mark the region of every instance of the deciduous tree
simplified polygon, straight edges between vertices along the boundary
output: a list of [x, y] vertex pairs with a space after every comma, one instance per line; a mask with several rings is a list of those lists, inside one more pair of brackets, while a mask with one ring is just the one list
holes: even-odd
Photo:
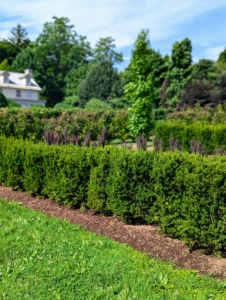
[[150, 71], [150, 55], [151, 51], [150, 47], [150, 43], [148, 35], [149, 34], [148, 30], [142, 30], [139, 34], [135, 44], [134, 50], [132, 52], [132, 56], [131, 61], [129, 67], [129, 71], [130, 75], [129, 82], [125, 86], [124, 90], [125, 96], [129, 101], [131, 105], [129, 109], [129, 126], [130, 132], [132, 136], [136, 137], [143, 133], [147, 136], [149, 133], [151, 126], [151, 113], [152, 107], [154, 100], [155, 95], [152, 74]]
[[65, 94], [66, 78], [70, 70], [74, 68], [77, 68], [80, 63], [85, 63], [88, 55], [86, 50], [87, 46], [84, 37], [79, 37], [74, 30], [74, 26], [70, 24], [69, 19], [64, 17], [58, 18], [53, 16], [53, 22], [48, 22], [44, 24], [43, 32], [39, 36], [36, 43], [35, 55], [41, 66], [36, 75], [37, 80], [43, 88], [42, 95], [47, 101], [47, 106], [53, 106], [57, 103], [63, 101]]

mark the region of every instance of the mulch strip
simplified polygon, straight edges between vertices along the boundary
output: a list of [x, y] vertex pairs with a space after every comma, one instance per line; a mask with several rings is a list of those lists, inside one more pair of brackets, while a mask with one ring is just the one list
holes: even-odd
[[47, 199], [40, 199], [29, 195], [25, 192], [13, 191], [11, 188], [0, 186], [0, 197], [4, 198], [6, 201], [10, 201], [14, 200], [31, 209], [39, 211], [50, 216], [54, 216], [62, 220], [67, 220], [72, 223], [81, 226], [90, 231], [101, 235], [110, 237], [112, 240], [126, 244], [139, 251], [146, 253], [151, 257], [158, 258], [163, 261], [167, 262], [170, 261], [177, 267], [197, 270], [200, 275], [213, 275], [222, 279], [226, 279], [226, 258], [218, 258], [208, 255], [200, 254], [200, 251], [189, 252], [185, 245], [182, 241], [167, 237], [160, 233], [157, 226], [143, 225], [129, 225], [120, 221], [120, 218], [101, 216], [96, 216], [93, 210], [83, 211], [76, 209], [71, 209], [65, 206], [56, 204], [54, 201]]

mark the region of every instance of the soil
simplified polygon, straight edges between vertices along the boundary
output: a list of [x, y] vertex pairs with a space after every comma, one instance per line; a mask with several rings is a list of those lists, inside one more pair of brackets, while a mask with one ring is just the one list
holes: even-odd
[[142, 225], [129, 225], [120, 221], [120, 218], [101, 216], [96, 216], [93, 210], [83, 211], [76, 209], [71, 209], [62, 205], [60, 206], [53, 201], [48, 199], [40, 199], [29, 195], [25, 192], [13, 191], [11, 188], [0, 186], [0, 197], [1, 197], [8, 201], [14, 200], [31, 209], [36, 210], [63, 220], [67, 220], [74, 224], [79, 225], [88, 230], [104, 236], [107, 236], [114, 240], [128, 245], [139, 251], [146, 253], [151, 257], [158, 258], [163, 261], [169, 261], [178, 267], [196, 270], [202, 275], [213, 275], [221, 279], [226, 279], [226, 258], [217, 258], [209, 255], [201, 254], [200, 250], [190, 253], [183, 242], [178, 240], [167, 237], [160, 233], [158, 226]]

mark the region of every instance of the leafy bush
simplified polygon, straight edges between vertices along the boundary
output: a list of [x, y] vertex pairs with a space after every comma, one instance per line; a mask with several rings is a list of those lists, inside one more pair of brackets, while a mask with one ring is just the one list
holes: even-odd
[[85, 109], [89, 111], [102, 110], [110, 110], [111, 108], [111, 106], [107, 103], [99, 99], [93, 98], [92, 99], [87, 102], [86, 101], [85, 108]]
[[63, 103], [67, 104], [73, 107], [78, 106], [79, 102], [78, 96], [76, 95], [72, 95], [74, 96], [68, 96], [64, 98]]
[[5, 97], [1, 91], [0, 93], [0, 108], [8, 107], [7, 99]]
[[112, 98], [114, 99], [110, 99], [108, 102], [113, 109], [125, 109], [129, 108], [130, 103], [129, 103], [127, 99], [123, 98]]
[[56, 108], [52, 109], [44, 108], [32, 109], [4, 108], [0, 110], [0, 133], [8, 137], [13, 136], [17, 138], [21, 137], [36, 140], [42, 140], [46, 130], [53, 130], [59, 133], [63, 133], [66, 129], [69, 136], [73, 136], [75, 127], [82, 141], [87, 132], [91, 132], [91, 138], [94, 142], [97, 139], [104, 127], [108, 132], [108, 139], [111, 140], [115, 138], [126, 139], [129, 135], [129, 131], [127, 127], [128, 121], [128, 111], [122, 111], [116, 112], [112, 110], [107, 110], [87, 111], [83, 109], [75, 108], [65, 110]]
[[[168, 121], [185, 122], [186, 124], [190, 124], [196, 122], [203, 122], [211, 124], [224, 124], [226, 121], [226, 112], [222, 105], [218, 105], [216, 109], [208, 108], [204, 109], [199, 106], [197, 106], [194, 108], [186, 108], [186, 110], [182, 110], [173, 112], [172, 111], [167, 112], [166, 117], [165, 119]], [[156, 117], [155, 120], [159, 120]], [[163, 119], [165, 118], [160, 118]]]
[[74, 207], [88, 207], [100, 212], [121, 216], [129, 222], [138, 222], [157, 223], [163, 232], [172, 237], [182, 239], [192, 249], [199, 247], [207, 248], [212, 251], [219, 251], [226, 248], [226, 239], [224, 225], [226, 221], [225, 189], [226, 173], [226, 156], [204, 157], [200, 155], [177, 151], [162, 154], [156, 152], [132, 151], [127, 149], [111, 146], [94, 148], [76, 147], [72, 145], [62, 146], [48, 146], [42, 143], [36, 144], [27, 141], [10, 139], [0, 137], [0, 181], [2, 185], [7, 185], [17, 189], [25, 189], [31, 194], [49, 197], [59, 203]]
[[205, 153], [212, 154], [214, 150], [219, 148], [226, 149], [226, 125], [222, 124], [214, 125], [198, 122], [190, 124], [173, 122], [160, 122], [156, 125], [155, 132], [157, 139], [162, 140], [164, 145], [165, 151], [170, 149], [169, 141], [172, 136], [181, 145], [183, 150], [190, 151], [191, 145], [191, 140], [193, 139], [201, 142], [204, 149]]
[[63, 109], [74, 108], [72, 106], [68, 104], [63, 102], [61, 102], [57, 103], [54, 107], [55, 108], [59, 108]]
[[21, 105], [11, 99], [7, 98], [6, 100], [7, 100], [8, 107], [14, 107], [21, 108]]
[[45, 107], [40, 104], [36, 104], [29, 107], [30, 110], [37, 109], [45, 109]]

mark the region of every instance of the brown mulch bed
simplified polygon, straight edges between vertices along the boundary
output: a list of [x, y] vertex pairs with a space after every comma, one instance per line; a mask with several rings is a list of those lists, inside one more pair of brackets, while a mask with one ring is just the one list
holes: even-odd
[[72, 223], [79, 225], [88, 230], [109, 237], [114, 240], [128, 245], [139, 251], [147, 253], [151, 257], [157, 257], [163, 261], [170, 261], [175, 265], [179, 267], [196, 270], [201, 274], [215, 275], [217, 278], [226, 279], [226, 258], [218, 258], [208, 255], [200, 254], [200, 251], [189, 252], [184, 243], [178, 240], [167, 237], [158, 232], [158, 226], [142, 225], [129, 225], [121, 222], [119, 218], [100, 216], [96, 216], [93, 211], [88, 211], [74, 210], [64, 206], [60, 206], [49, 199], [40, 199], [31, 196], [24, 192], [13, 191], [11, 188], [0, 186], [0, 197], [1, 197], [8, 201], [14, 200], [19, 202], [23, 205], [27, 207], [61, 219], [66, 219]]

